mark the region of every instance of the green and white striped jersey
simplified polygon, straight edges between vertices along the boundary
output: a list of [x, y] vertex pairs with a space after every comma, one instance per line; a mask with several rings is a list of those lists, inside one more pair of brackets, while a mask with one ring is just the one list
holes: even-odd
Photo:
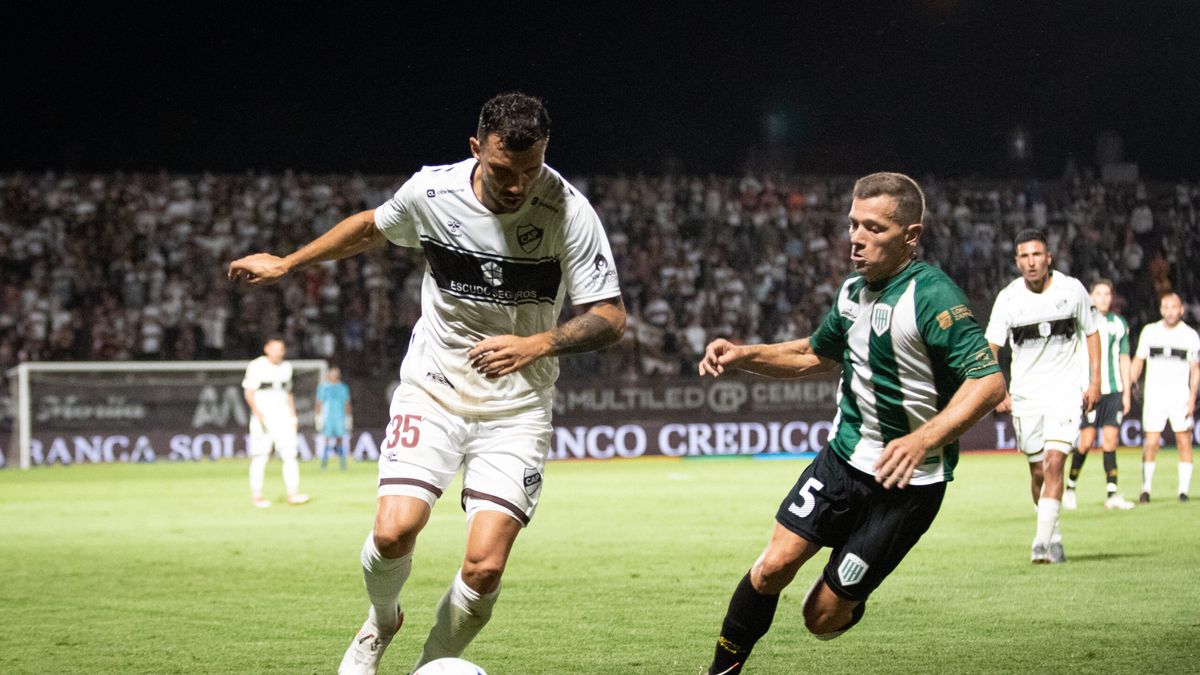
[[[959, 287], [941, 270], [918, 260], [888, 280], [869, 284], [860, 275], [852, 275], [843, 284], [833, 307], [810, 338], [814, 353], [843, 363], [842, 383], [838, 393], [838, 410], [830, 437], [830, 449], [856, 469], [874, 476], [874, 465], [887, 443], [916, 430], [942, 410], [965, 380], [999, 372], [999, 366]], [[911, 484], [926, 485], [951, 480], [958, 457], [958, 441], [928, 451], [924, 462], [916, 468]]]
[[[1101, 377], [1101, 395], [1124, 392], [1124, 387], [1120, 367], [1120, 356], [1131, 354], [1130, 343], [1130, 330], [1126, 321], [1120, 316], [1111, 312], [1104, 314], [1096, 311], [1096, 324], [1100, 335], [1101, 347], [1100, 373]], [[1087, 357], [1087, 351], [1083, 348], [1081, 355], [1085, 383], [1090, 379], [1090, 369]]]

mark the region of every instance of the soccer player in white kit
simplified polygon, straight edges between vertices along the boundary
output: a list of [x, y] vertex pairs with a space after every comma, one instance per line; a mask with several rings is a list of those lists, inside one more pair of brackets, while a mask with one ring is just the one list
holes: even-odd
[[1169, 422], [1174, 433], [1179, 454], [1178, 493], [1180, 502], [1188, 502], [1192, 472], [1192, 435], [1194, 431], [1194, 411], [1200, 379], [1200, 338], [1196, 331], [1182, 322], [1183, 304], [1177, 293], [1167, 293], [1160, 301], [1161, 321], [1146, 325], [1141, 331], [1131, 369], [1131, 381], [1137, 383], [1145, 366], [1146, 374], [1143, 401], [1142, 425], [1144, 434], [1143, 467], [1143, 486], [1139, 501], [1149, 503], [1157, 453], [1162, 433]]
[[[435, 501], [463, 468], [462, 504], [468, 515], [467, 545], [462, 566], [436, 609], [436, 619], [416, 666], [442, 657], [458, 656], [489, 620], [513, 543], [536, 510], [551, 433], [551, 406], [558, 369], [556, 356], [599, 349], [619, 341], [626, 322], [609, 242], [589, 201], [543, 161], [551, 122], [540, 100], [520, 93], [500, 94], [483, 105], [476, 134], [469, 142], [472, 158], [453, 165], [426, 167], [403, 184], [392, 199], [375, 209], [351, 216], [313, 242], [285, 258], [260, 253], [231, 263], [230, 278], [269, 284], [288, 272], [392, 243], [424, 249], [427, 265], [422, 291], [422, 313], [401, 369], [401, 385], [393, 396], [390, 421], [381, 447], [377, 517], [360, 555], [370, 607], [369, 616], [347, 650], [339, 668], [340, 673], [376, 673], [381, 656], [404, 620], [397, 598], [411, 570], [414, 545]], [[565, 294], [582, 312], [562, 325], [556, 325]]]
[[[1062, 499], [1065, 458], [1078, 443], [1081, 415], [1092, 410], [1099, 398], [1099, 371], [1100, 347], [1094, 307], [1084, 286], [1076, 279], [1051, 269], [1052, 259], [1042, 232], [1028, 229], [1016, 236], [1016, 263], [1021, 275], [998, 293], [985, 334], [995, 354], [1007, 342], [1011, 343], [1012, 355], [1010, 394], [996, 411], [1012, 412], [1018, 447], [1029, 459], [1033, 497], [1037, 510], [1037, 526], [1031, 554], [1032, 563], [1065, 562], [1058, 522]], [[1085, 384], [1078, 363], [1082, 344], [1086, 344], [1090, 375]]]
[[272, 338], [264, 346], [264, 354], [251, 361], [246, 370], [242, 384], [246, 401], [251, 413], [249, 453], [251, 458], [249, 479], [253, 505], [260, 508], [271, 507], [271, 502], [263, 496], [265, 471], [273, 447], [283, 462], [282, 471], [289, 503], [295, 505], [306, 503], [310, 498], [299, 491], [300, 479], [297, 458], [297, 418], [292, 390], [293, 372], [291, 364], [285, 361], [286, 345], [282, 339]]

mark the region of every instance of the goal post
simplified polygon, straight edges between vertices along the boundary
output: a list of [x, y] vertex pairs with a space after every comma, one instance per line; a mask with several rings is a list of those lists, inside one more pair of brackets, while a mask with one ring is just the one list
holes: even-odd
[[[26, 469], [39, 464], [126, 461], [154, 461], [161, 458], [188, 459], [227, 457], [243, 453], [249, 414], [240, 384], [249, 361], [26, 362], [9, 370], [13, 415], [13, 431], [4, 463]], [[316, 389], [324, 377], [329, 364], [321, 359], [288, 360], [294, 369], [293, 392], [302, 430], [311, 428]]]

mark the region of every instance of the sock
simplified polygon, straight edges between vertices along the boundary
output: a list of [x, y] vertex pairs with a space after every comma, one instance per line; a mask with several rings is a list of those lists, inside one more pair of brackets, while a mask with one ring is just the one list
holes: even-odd
[[488, 594], [480, 594], [471, 588], [462, 580], [461, 569], [437, 605], [435, 625], [431, 629], [420, 658], [414, 666], [414, 670], [431, 661], [441, 658], [459, 656], [490, 619], [492, 611], [500, 593], [500, 587]]
[[284, 456], [283, 463], [282, 474], [286, 489], [289, 496], [299, 493], [300, 476], [299, 473], [299, 464], [295, 456], [289, 457]]
[[1143, 480], [1142, 491], [1148, 494], [1151, 490], [1156, 464], [1157, 463], [1152, 461], [1148, 462], [1144, 461], [1142, 465]]
[[1184, 495], [1189, 493], [1193, 467], [1192, 462], [1180, 462], [1178, 467], [1179, 477], [1178, 482], [1179, 488], [1178, 493]]
[[1052, 534], [1058, 519], [1061, 504], [1061, 500], [1042, 497], [1038, 503], [1037, 526], [1034, 543], [1048, 545], [1051, 541]]
[[1103, 454], [1103, 466], [1107, 481], [1107, 492], [1110, 497], [1117, 493], [1118, 477], [1116, 455], [1116, 451], [1105, 451]]
[[1076, 487], [1076, 481], [1087, 458], [1086, 454], [1076, 451], [1072, 456], [1071, 467], [1070, 467], [1066, 484], [1067, 489], [1074, 490]]
[[755, 644], [770, 628], [779, 600], [779, 595], [768, 595], [757, 592], [753, 586], [748, 572], [740, 582], [731, 598], [716, 647], [713, 661], [709, 671], [712, 675], [735, 675], [741, 671]]
[[338, 453], [339, 457], [340, 469], [344, 471], [347, 465], [347, 448], [343, 445], [339, 444], [337, 448]]
[[1062, 539], [1061, 533], [1059, 527], [1059, 518], [1056, 517], [1054, 523], [1049, 540], [1051, 544], [1056, 543], [1061, 543]]
[[268, 462], [270, 458], [268, 454], [260, 454], [252, 457], [250, 465], [249, 478], [251, 492], [253, 497], [261, 497], [263, 491], [265, 471]]
[[399, 622], [398, 596], [411, 572], [412, 562], [412, 552], [398, 558], [384, 558], [375, 545], [373, 533], [368, 533], [361, 555], [365, 586], [370, 600], [369, 620], [378, 628], [393, 627]]

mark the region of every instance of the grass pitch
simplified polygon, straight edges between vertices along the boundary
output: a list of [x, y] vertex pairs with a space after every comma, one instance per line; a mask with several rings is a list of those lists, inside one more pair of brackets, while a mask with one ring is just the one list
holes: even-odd
[[[373, 518], [375, 465], [353, 464], [346, 473], [303, 466], [304, 489], [315, 497], [307, 506], [255, 510], [248, 501], [245, 461], [215, 463], [88, 466], [0, 472], [0, 673], [332, 673], [367, 611], [357, 554]], [[840, 639], [823, 644], [804, 632], [800, 603], [826, 556], [815, 558], [785, 593], [772, 630], [756, 649], [747, 673], [884, 672], [1176, 673], [1200, 671], [1200, 589], [1200, 505], [1175, 502], [1175, 454], [1160, 456], [1155, 503], [1126, 512], [1105, 512], [1099, 456], [1090, 461], [1081, 480], [1080, 509], [1062, 517], [1068, 564], [1032, 567], [1027, 560], [1035, 523], [1024, 460], [1013, 454], [965, 456], [934, 527], [872, 598], [863, 623]], [[734, 460], [644, 460], [550, 464], [539, 514], [518, 541], [492, 622], [464, 655], [495, 675], [602, 673], [693, 674], [707, 663], [730, 593], [767, 540], [776, 506], [807, 462]], [[454, 497], [440, 502], [417, 548], [414, 570], [402, 597], [408, 621], [386, 656], [380, 673], [407, 673], [425, 638], [435, 604], [457, 569], [466, 527]], [[1136, 497], [1137, 455], [1122, 452], [1126, 496]], [[271, 463], [267, 494], [281, 498], [279, 463]]]

